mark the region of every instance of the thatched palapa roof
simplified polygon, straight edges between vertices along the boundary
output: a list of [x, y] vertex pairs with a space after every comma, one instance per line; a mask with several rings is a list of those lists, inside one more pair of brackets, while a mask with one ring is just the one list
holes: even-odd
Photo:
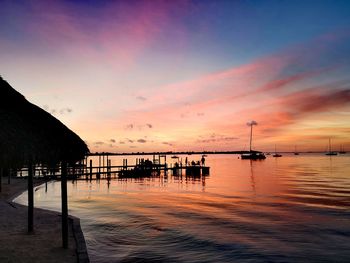
[[42, 109], [26, 100], [25, 97], [15, 90], [0, 76], [0, 167], [21, 167], [30, 163], [41, 163], [51, 165], [57, 164], [61, 161], [75, 162], [83, 158], [89, 151], [88, 147], [81, 138], [53, 116]]

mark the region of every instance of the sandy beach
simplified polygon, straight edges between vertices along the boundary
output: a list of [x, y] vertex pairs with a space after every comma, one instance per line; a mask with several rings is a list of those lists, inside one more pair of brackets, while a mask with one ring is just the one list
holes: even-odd
[[[0, 262], [87, 262], [86, 254], [84, 260], [79, 260], [78, 252], [82, 244], [77, 245], [73, 230], [73, 225], [76, 232], [75, 236], [80, 236], [80, 243], [82, 234], [77, 231], [77, 224], [80, 230], [79, 220], [69, 220], [69, 249], [62, 249], [61, 228], [61, 217], [58, 213], [35, 208], [34, 213], [34, 233], [28, 235], [27, 228], [27, 207], [11, 202], [13, 198], [20, 194], [27, 189], [27, 180], [19, 178], [12, 178], [10, 186], [7, 182], [2, 181], [2, 191], [0, 194]], [[36, 185], [40, 184], [40, 181], [35, 181]]]

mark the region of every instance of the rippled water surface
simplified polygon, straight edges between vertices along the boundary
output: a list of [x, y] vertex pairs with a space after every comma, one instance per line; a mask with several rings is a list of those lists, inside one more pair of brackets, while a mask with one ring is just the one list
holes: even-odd
[[[332, 157], [320, 155], [303, 154], [298, 156], [285, 155], [281, 158], [268, 157], [265, 161], [253, 161], [237, 159], [237, 155], [208, 155], [207, 163], [211, 168], [210, 175], [202, 178], [176, 177], [170, 175], [138, 180], [112, 180], [109, 185], [106, 180], [69, 182], [68, 186], [70, 214], [80, 217], [88, 248], [89, 255], [92, 262], [350, 262], [350, 155]], [[50, 182], [45, 192], [45, 184], [35, 190], [35, 205], [39, 207], [60, 210], [60, 182]], [[122, 164], [121, 157], [113, 157], [112, 164]], [[26, 203], [26, 194], [17, 198], [17, 202]], [[199, 156], [192, 155], [187, 158], [198, 160]]]

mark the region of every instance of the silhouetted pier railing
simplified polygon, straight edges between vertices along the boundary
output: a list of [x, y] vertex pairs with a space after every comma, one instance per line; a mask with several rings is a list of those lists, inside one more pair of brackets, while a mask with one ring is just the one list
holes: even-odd
[[[137, 178], [154, 176], [158, 176], [162, 174], [169, 174], [176, 176], [202, 176], [209, 175], [210, 171], [210, 167], [202, 165], [198, 162], [190, 164], [184, 164], [176, 162], [175, 164], [167, 164], [165, 156], [154, 157], [152, 161], [147, 159], [139, 158], [136, 159], [133, 165], [129, 164], [127, 159], [123, 159], [122, 165], [112, 165], [111, 159], [106, 156], [101, 155], [98, 160], [98, 164], [94, 166], [93, 164], [93, 160], [85, 158], [84, 160], [76, 164], [67, 166], [67, 178], [76, 180], [81, 179], [92, 180], [107, 179], [130, 178]], [[33, 169], [36, 177], [41, 177], [49, 179], [61, 179], [62, 167], [58, 166], [53, 167], [37, 166]], [[28, 176], [28, 168], [26, 167], [21, 169], [12, 171], [12, 172], [17, 174], [17, 176]], [[163, 157], [163, 162], [161, 161]]]

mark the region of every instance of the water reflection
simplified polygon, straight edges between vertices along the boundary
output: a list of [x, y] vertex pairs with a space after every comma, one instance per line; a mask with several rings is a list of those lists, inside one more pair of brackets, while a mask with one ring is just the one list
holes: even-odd
[[255, 196], [256, 194], [256, 190], [255, 181], [253, 167], [254, 163], [256, 163], [256, 161], [250, 160], [249, 159], [250, 165], [250, 169], [251, 167], [250, 171], [251, 175], [250, 173], [251, 181], [252, 189], [254, 193]]
[[[69, 185], [70, 213], [80, 217], [92, 262], [335, 262], [350, 262], [349, 238], [350, 234], [350, 171], [348, 155], [329, 158], [322, 155], [304, 155], [285, 155], [277, 160], [272, 157], [260, 162], [238, 159], [233, 155], [208, 156], [207, 163], [211, 168], [211, 175], [203, 177], [174, 176], [169, 173], [149, 178], [90, 181], [80, 180]], [[59, 209], [60, 184], [50, 182], [47, 186], [47, 194], [42, 188], [35, 192], [35, 202], [39, 207]], [[18, 200], [25, 202], [25, 194]], [[111, 160], [117, 164], [119, 160]]]

